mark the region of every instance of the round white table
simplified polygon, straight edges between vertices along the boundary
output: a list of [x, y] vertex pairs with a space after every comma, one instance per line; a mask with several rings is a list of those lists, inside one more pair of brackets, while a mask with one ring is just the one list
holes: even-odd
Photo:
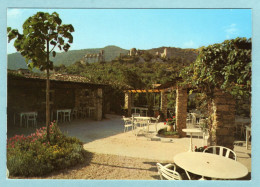
[[242, 164], [232, 159], [217, 155], [208, 153], [194, 152], [182, 152], [184, 153], [177, 154], [174, 158], [174, 162], [180, 167], [187, 171], [195, 174], [212, 178], [223, 179], [236, 179], [241, 178], [247, 175], [248, 173], [248, 169]]
[[193, 152], [192, 136], [192, 133], [200, 133], [203, 131], [201, 129], [195, 128], [191, 128], [189, 129], [182, 129], [183, 132], [190, 133], [190, 145], [189, 152]]

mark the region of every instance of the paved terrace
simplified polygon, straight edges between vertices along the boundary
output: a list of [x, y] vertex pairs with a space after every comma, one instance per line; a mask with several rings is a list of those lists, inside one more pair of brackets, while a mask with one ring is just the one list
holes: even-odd
[[[190, 142], [190, 137], [180, 138], [165, 138], [159, 139], [155, 134], [155, 127], [150, 125], [150, 133], [145, 135], [141, 133], [136, 137], [132, 131], [124, 132], [124, 123], [120, 116], [114, 115], [107, 115], [107, 119], [101, 121], [83, 120], [75, 120], [70, 123], [66, 123], [60, 124], [60, 128], [65, 134], [79, 138], [84, 144], [85, 149], [91, 152], [124, 156], [140, 158], [153, 159], [158, 160], [158, 162], [172, 162], [175, 155], [182, 152], [188, 151]], [[235, 146], [234, 151], [236, 152], [238, 161], [245, 165], [251, 173], [251, 147], [247, 151], [245, 145]], [[8, 131], [8, 136], [11, 136], [15, 134], [31, 134], [36, 129], [30, 128], [29, 129], [23, 128], [16, 128]], [[193, 137], [193, 146], [203, 146], [203, 140], [196, 137]], [[164, 124], [159, 122], [158, 129], [162, 128]]]

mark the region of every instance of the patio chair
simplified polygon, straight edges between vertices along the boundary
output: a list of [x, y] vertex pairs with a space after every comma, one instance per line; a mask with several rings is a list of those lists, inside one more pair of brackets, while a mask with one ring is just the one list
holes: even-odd
[[139, 117], [140, 115], [140, 113], [134, 113], [133, 112], [132, 117]]
[[133, 123], [135, 123], [136, 128], [138, 126], [142, 127], [144, 125], [141, 123], [137, 122], [134, 118], [134, 117], [138, 117], [141, 116], [140, 113], [133, 113], [132, 115], [132, 119]]
[[33, 127], [37, 127], [37, 121], [36, 120], [37, 116], [37, 112], [31, 112], [33, 113], [28, 113], [26, 116], [26, 121], [27, 119], [26, 123], [27, 129], [29, 126], [29, 122], [32, 122]]
[[157, 125], [160, 118], [160, 115], [158, 115], [157, 118], [151, 118], [152, 122], [151, 120], [150, 124], [154, 124], [155, 125], [155, 129], [157, 133]]
[[64, 123], [66, 121], [66, 117], [70, 123], [71, 109], [67, 109], [69, 110], [64, 110], [64, 114], [63, 117]]
[[[183, 179], [181, 175], [176, 171], [176, 165], [174, 164], [168, 164], [164, 166], [162, 164], [158, 163], [156, 164], [158, 171], [159, 176], [160, 174], [160, 179], [163, 180], [165, 179], [170, 180], [181, 180]], [[171, 169], [169, 168], [173, 168], [173, 170]]]
[[78, 109], [77, 108], [73, 108], [71, 114], [72, 119], [78, 119]]
[[225, 157], [236, 160], [237, 162], [237, 157], [235, 152], [232, 150], [226, 147], [220, 146], [211, 146], [207, 147], [206, 149], [204, 149], [203, 153], [210, 153], [219, 155]]
[[132, 128], [132, 132], [134, 128], [133, 122], [131, 118], [127, 118], [124, 116], [123, 115], [124, 125], [124, 132], [127, 132], [125, 131], [129, 129], [127, 128]]

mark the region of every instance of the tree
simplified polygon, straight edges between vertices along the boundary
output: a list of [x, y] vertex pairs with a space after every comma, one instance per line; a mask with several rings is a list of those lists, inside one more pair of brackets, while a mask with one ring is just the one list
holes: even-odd
[[47, 135], [47, 139], [49, 139], [50, 110], [49, 97], [50, 84], [49, 77], [49, 70], [53, 70], [53, 63], [50, 59], [51, 53], [55, 58], [56, 54], [55, 50], [57, 46], [62, 52], [63, 49], [66, 53], [70, 47], [69, 43], [73, 43], [73, 38], [71, 34], [75, 30], [71, 24], [62, 24], [62, 20], [60, 19], [58, 14], [55, 12], [51, 14], [42, 12], [37, 12], [36, 14], [26, 20], [23, 25], [23, 32], [24, 33], [20, 34], [17, 29], [11, 29], [9, 26], [7, 29], [9, 42], [13, 39], [17, 38], [14, 43], [14, 47], [21, 53], [21, 55], [25, 57], [28, 68], [31, 69], [35, 67], [43, 71], [45, 70], [47, 75], [46, 84], [46, 117]]
[[200, 89], [209, 95], [212, 95], [214, 91], [214, 88], [217, 88], [227, 92], [238, 98], [251, 96], [251, 39], [241, 38], [235, 38], [237, 39], [227, 40], [222, 43], [211, 45], [201, 48], [199, 55], [196, 60], [194, 64], [192, 64], [181, 72], [181, 75], [185, 81], [185, 84], [189, 84]]

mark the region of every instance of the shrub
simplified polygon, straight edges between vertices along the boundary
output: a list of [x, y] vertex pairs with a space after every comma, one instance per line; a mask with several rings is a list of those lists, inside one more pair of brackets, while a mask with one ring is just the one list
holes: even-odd
[[72, 137], [68, 137], [63, 134], [54, 122], [50, 126], [50, 140], [48, 141], [46, 137], [46, 127], [41, 128], [36, 130], [36, 132], [28, 136], [21, 135], [17, 135], [9, 139], [7, 143], [7, 166], [9, 170], [11, 176], [41, 176], [51, 172], [55, 170], [59, 170], [73, 166], [84, 161], [85, 150], [83, 148], [83, 144], [77, 139]]
[[163, 128], [159, 130], [158, 133], [160, 135], [178, 135], [178, 132], [176, 131], [167, 131], [167, 128]]

